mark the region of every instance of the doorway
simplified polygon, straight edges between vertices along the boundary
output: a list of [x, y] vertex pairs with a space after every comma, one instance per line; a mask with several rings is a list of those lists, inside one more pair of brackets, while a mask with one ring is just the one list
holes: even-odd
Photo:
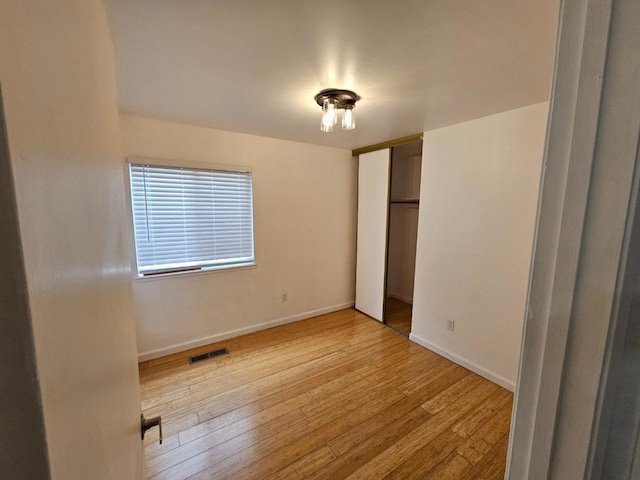
[[386, 266], [384, 324], [406, 335], [411, 334], [411, 328], [418, 222], [422, 156], [422, 139], [414, 142], [394, 147], [391, 152], [388, 236], [387, 262]]

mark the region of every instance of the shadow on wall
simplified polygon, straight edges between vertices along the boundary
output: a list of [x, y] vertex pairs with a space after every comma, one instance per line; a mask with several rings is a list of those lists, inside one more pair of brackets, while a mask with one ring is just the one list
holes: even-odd
[[38, 479], [50, 478], [41, 401], [37, 376], [25, 273], [23, 261], [15, 195], [2, 98], [0, 90], [0, 226], [0, 263], [3, 267], [3, 273], [0, 277], [0, 322], [0, 390], [2, 397], [0, 412], [0, 448], [2, 452], [0, 459], [0, 478], [13, 479], [21, 478]]

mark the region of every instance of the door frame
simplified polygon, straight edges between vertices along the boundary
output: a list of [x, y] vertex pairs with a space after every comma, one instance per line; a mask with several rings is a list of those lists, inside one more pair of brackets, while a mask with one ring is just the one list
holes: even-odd
[[624, 248], [634, 207], [631, 202], [640, 128], [640, 95], [637, 84], [640, 61], [636, 56], [640, 15], [636, 0], [564, 0], [561, 7], [553, 84], [528, 302], [508, 457], [507, 478], [517, 480], [524, 478], [597, 478], [598, 430], [607, 407], [603, 403], [609, 358], [615, 345], [611, 340], [616, 324], [614, 313], [619, 303], [618, 284], [626, 262]]

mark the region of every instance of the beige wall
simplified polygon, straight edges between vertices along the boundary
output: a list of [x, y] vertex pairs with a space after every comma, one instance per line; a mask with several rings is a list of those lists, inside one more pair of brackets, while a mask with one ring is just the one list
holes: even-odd
[[[127, 115], [121, 115], [121, 129], [125, 155], [220, 165], [225, 163], [253, 168], [254, 198], [255, 247], [257, 268], [202, 273], [134, 281], [139, 353], [146, 358], [285, 322], [352, 305], [354, 298], [356, 187], [357, 164], [349, 151], [223, 131]], [[282, 293], [287, 293], [288, 301], [282, 302]]]
[[18, 211], [23, 247], [51, 473], [55, 480], [116, 480], [141, 478], [143, 473], [140, 434], [140, 408], [131, 289], [124, 239], [124, 201], [112, 46], [102, 3], [98, 0], [71, 2], [44, 0], [0, 0], [0, 77], [4, 94], [10, 150], [14, 171]]
[[[425, 133], [424, 139], [412, 334], [412, 339], [482, 373], [492, 379], [513, 389], [517, 374], [531, 257], [548, 106], [545, 102]], [[455, 320], [455, 332], [446, 330], [446, 320]]]

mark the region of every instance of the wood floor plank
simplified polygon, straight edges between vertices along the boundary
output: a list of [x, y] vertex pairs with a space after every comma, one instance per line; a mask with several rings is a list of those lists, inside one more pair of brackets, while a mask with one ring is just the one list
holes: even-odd
[[506, 461], [509, 437], [507, 433], [502, 436], [481, 459], [476, 465], [471, 464], [464, 472], [462, 478], [471, 478], [479, 480], [502, 480], [504, 477], [504, 465]]
[[455, 450], [473, 464], [480, 461], [483, 457], [502, 436], [508, 429], [510, 423], [511, 413], [511, 409], [504, 409], [497, 412], [459, 447]]
[[244, 452], [239, 452], [233, 457], [199, 473], [193, 479], [204, 479], [217, 477], [238, 479], [255, 478], [263, 478], [286, 466], [290, 462], [297, 459], [342, 433], [398, 400], [402, 394], [389, 386], [381, 385], [359, 392], [357, 396], [352, 396], [334, 404], [327, 408], [306, 415], [306, 422], [299, 422], [273, 436], [258, 443], [252, 450], [252, 456], [248, 457]]
[[312, 474], [320, 470], [331, 462], [336, 458], [330, 448], [325, 445], [315, 450], [290, 464], [284, 468], [267, 477], [266, 480], [288, 480], [295, 479], [299, 480], [308, 478]]
[[348, 477], [350, 479], [382, 479], [389, 474], [426, 444], [430, 443], [437, 436], [452, 425], [470, 410], [498, 388], [495, 384], [481, 382], [477, 384], [472, 396], [462, 396], [441, 410], [419, 427], [409, 433], [375, 458]]
[[244, 399], [249, 401], [257, 396], [286, 386], [293, 378], [297, 378], [309, 369], [326, 367], [345, 355], [338, 353], [331, 354], [289, 367], [262, 378], [257, 378], [242, 385], [233, 384], [226, 390], [219, 386], [215, 391], [209, 392], [203, 391], [198, 394], [185, 397], [171, 403], [171, 410], [185, 411], [186, 410], [211, 408], [212, 406], [222, 404], [236, 408], [239, 402]]
[[408, 335], [411, 331], [412, 311], [412, 305], [392, 297], [387, 297], [385, 304], [385, 323], [390, 326]]
[[[469, 375], [468, 371], [458, 367], [451, 377], [445, 378], [436, 376], [424, 384], [422, 388], [406, 396], [386, 410], [379, 416], [362, 423], [329, 443], [330, 448], [339, 456], [345, 455], [350, 450], [362, 445], [370, 438], [374, 437], [383, 438], [380, 434], [381, 429], [388, 430], [395, 423], [401, 421], [403, 416], [417, 408], [427, 399], [436, 395], [453, 383]], [[354, 450], [350, 455], [358, 455], [361, 453]]]
[[[277, 455], [269, 455], [262, 460], [254, 463], [230, 477], [230, 480], [242, 480], [264, 478], [284, 468], [292, 461], [296, 461], [311, 453], [322, 446], [326, 446], [327, 441], [352, 427], [354, 425], [394, 402], [397, 398], [387, 395], [375, 398], [375, 394], [369, 396], [367, 403], [352, 411], [346, 410], [343, 415], [328, 422], [329, 417], [317, 417], [316, 422], [309, 423], [315, 430], [294, 442], [284, 444], [279, 450]], [[308, 471], [304, 474], [308, 476], [314, 472]], [[322, 472], [326, 472], [323, 467]]]
[[196, 406], [190, 407], [197, 409], [200, 420], [204, 421], [221, 416], [237, 409], [255, 411], [269, 408], [305, 393], [335, 376], [340, 369], [332, 364], [341, 357], [337, 356], [316, 362], [304, 370], [304, 377], [299, 373], [284, 386], [268, 385], [255, 388], [240, 389], [230, 393], [212, 397], [207, 402], [201, 402]]
[[418, 406], [407, 412], [377, 431], [375, 435], [369, 436], [353, 446], [343, 454], [338, 456], [336, 460], [330, 464], [321, 472], [310, 477], [314, 480], [319, 480], [327, 478], [345, 478], [401, 439], [408, 433], [422, 425], [432, 417], [422, 408]]
[[459, 445], [465, 440], [450, 429], [446, 429], [432, 441], [423, 447], [410, 457], [396, 469], [391, 472], [385, 479], [405, 479], [420, 480], [424, 477], [424, 473], [432, 469], [447, 459], [451, 452], [451, 448]]
[[453, 402], [462, 397], [468, 392], [473, 391], [485, 381], [482, 378], [474, 374], [470, 374], [454, 384], [439, 394], [425, 402], [423, 406], [428, 412], [435, 415], [449, 406]]
[[476, 478], [467, 476], [471, 464], [463, 457], [453, 452], [447, 459], [432, 469], [424, 473], [422, 477], [417, 477], [426, 480], [463, 480], [461, 479], [477, 480]]
[[[347, 309], [144, 362], [139, 364], [143, 410], [146, 416], [163, 415], [165, 444], [157, 445], [157, 432], [149, 431], [144, 443], [150, 480], [216, 479], [235, 480], [259, 479], [426, 478], [468, 478], [454, 475], [475, 475], [479, 478], [499, 478], [504, 472], [505, 445], [508, 438], [512, 393], [409, 341], [407, 338], [352, 309]], [[230, 354], [190, 366], [187, 361], [189, 356], [223, 347], [229, 348]]]
[[162, 444], [159, 444], [159, 436], [152, 431], [149, 431], [146, 435], [144, 445], [145, 453], [145, 457], [148, 462], [157, 456], [179, 447], [180, 445], [178, 434], [168, 435], [170, 436], [164, 436]]
[[[187, 413], [189, 414], [175, 416], [171, 415], [166, 415], [162, 417], [163, 427], [163, 433], [165, 437], [171, 437], [186, 429], [190, 428], [198, 424], [199, 422], [197, 414], [193, 413]], [[149, 446], [153, 449], [163, 450], [167, 450], [168, 445], [163, 442], [162, 446], [157, 444], [158, 437], [158, 433], [157, 429], [153, 429], [146, 434], [144, 443], [146, 447]], [[153, 415], [145, 415], [149, 417]]]
[[[234, 386], [238, 384], [245, 387], [255, 380], [259, 380], [263, 382], [270, 382], [274, 379], [268, 379], [269, 372], [263, 369], [256, 373], [252, 368], [255, 362], [252, 361], [240, 368], [240, 371], [231, 370], [229, 371], [223, 368], [217, 368], [216, 373], [222, 372], [233, 379], [233, 383], [229, 384], [224, 378], [210, 378], [205, 381], [210, 381], [209, 388], [201, 382], [193, 387], [194, 393], [192, 396], [182, 402], [173, 402], [172, 408], [180, 408], [181, 405], [194, 405], [194, 401], [200, 397], [206, 400], [207, 395], [215, 394], [215, 388], [224, 385], [226, 386], [226, 392], [233, 390]], [[270, 371], [279, 374], [286, 373], [287, 367], [296, 368], [308, 368], [308, 361], [325, 360], [323, 354], [327, 352], [333, 352], [335, 355], [348, 353], [352, 353], [353, 349], [345, 348], [340, 344], [340, 348], [334, 347], [335, 351], [328, 347], [323, 352], [307, 353], [301, 358], [297, 356], [291, 359], [284, 360], [289, 363], [280, 363], [272, 366]], [[374, 356], [382, 353], [382, 347], [379, 351], [374, 349], [369, 351], [370, 356]], [[387, 349], [403, 344], [400, 339], [396, 345], [390, 345], [390, 342], [386, 342]], [[249, 374], [254, 377], [250, 379], [247, 375], [242, 373], [246, 370], [250, 370]], [[239, 375], [245, 375], [241, 382], [237, 379]], [[380, 344], [380, 339], [375, 341]], [[374, 348], [375, 344], [368, 347]], [[202, 391], [199, 395], [198, 390]]]
[[[282, 372], [275, 376], [271, 376], [248, 384], [238, 389], [233, 389], [216, 396], [216, 395], [196, 401], [191, 397], [191, 403], [185, 399], [182, 403], [191, 409], [198, 409], [201, 420], [205, 420], [221, 414], [237, 406], [243, 402], [250, 402], [263, 395], [276, 391], [284, 393], [286, 388], [290, 394], [297, 395], [301, 389], [305, 388], [312, 384], [314, 388], [323, 382], [330, 381], [342, 375], [371, 364], [375, 358], [365, 352], [348, 355], [345, 350], [336, 353], [334, 357], [328, 356]], [[400, 344], [391, 346], [388, 352], [393, 352], [395, 348], [404, 346]], [[304, 371], [305, 375], [301, 376], [300, 371]], [[319, 378], [313, 378], [316, 373]], [[327, 367], [328, 363], [333, 366]]]
[[244, 422], [256, 427], [275, 419], [293, 410], [300, 409], [304, 406], [312, 402], [315, 398], [309, 393], [304, 393], [287, 400], [279, 402], [269, 408], [261, 409], [257, 401], [245, 407], [241, 407], [230, 412], [223, 414], [184, 430], [178, 434], [181, 445], [185, 445], [190, 442], [225, 427], [230, 426], [238, 427], [239, 422]]
[[[188, 444], [189, 448], [184, 450], [180, 455], [176, 455], [172, 462], [159, 465], [155, 463], [147, 466], [148, 477], [153, 480], [159, 480], [182, 479], [199, 473], [214, 465], [216, 465], [259, 442], [254, 431], [250, 430], [239, 435], [230, 430], [225, 437], [212, 436], [205, 439], [201, 438]], [[261, 426], [260, 435], [269, 438], [277, 438], [279, 432], [287, 429], [288, 425], [292, 424], [298, 426], [303, 425], [299, 422], [304, 419], [304, 415], [299, 409], [289, 413], [283, 421], [274, 421]], [[168, 453], [173, 455], [174, 450]]]
[[475, 432], [498, 411], [505, 410], [510, 411], [513, 400], [513, 394], [503, 389], [499, 389], [495, 394], [490, 397], [474, 411], [462, 419], [452, 427], [452, 430], [462, 437], [466, 438]]

